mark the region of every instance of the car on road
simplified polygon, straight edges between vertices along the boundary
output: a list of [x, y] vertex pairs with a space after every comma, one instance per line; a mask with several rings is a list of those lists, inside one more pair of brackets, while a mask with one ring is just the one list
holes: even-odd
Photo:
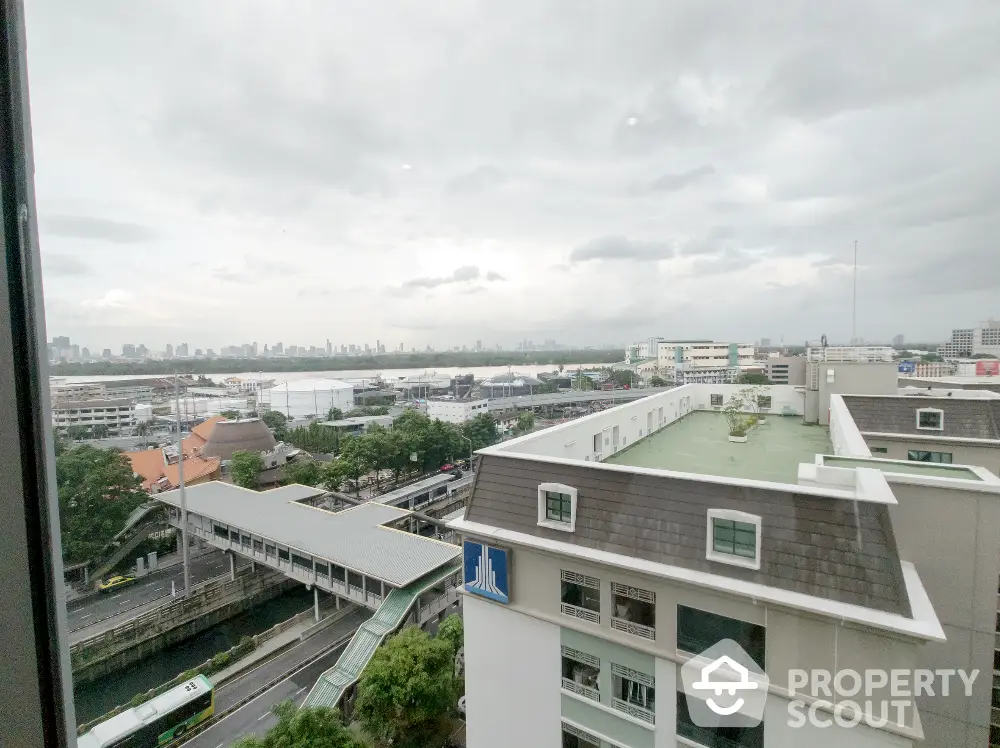
[[99, 584], [98, 589], [101, 592], [107, 592], [119, 589], [130, 585], [136, 581], [135, 576], [113, 576], [103, 581]]

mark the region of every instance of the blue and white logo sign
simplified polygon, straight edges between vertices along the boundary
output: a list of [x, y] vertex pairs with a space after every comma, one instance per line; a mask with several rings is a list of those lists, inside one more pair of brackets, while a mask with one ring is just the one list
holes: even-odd
[[911, 374], [915, 372], [916, 363], [914, 361], [904, 360], [898, 363], [898, 372], [905, 374]]
[[509, 603], [509, 576], [508, 571], [509, 551], [470, 541], [464, 541], [464, 586], [466, 591], [505, 604]]

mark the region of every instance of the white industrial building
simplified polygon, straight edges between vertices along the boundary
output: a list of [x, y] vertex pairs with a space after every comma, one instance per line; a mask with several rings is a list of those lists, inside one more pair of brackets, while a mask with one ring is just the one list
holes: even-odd
[[427, 400], [427, 414], [430, 418], [452, 423], [463, 423], [477, 416], [488, 412], [488, 401], [482, 399], [470, 400], [442, 399]]
[[311, 416], [325, 416], [332, 407], [346, 412], [354, 409], [354, 388], [352, 384], [339, 380], [324, 378], [314, 378], [287, 382], [278, 385], [265, 391], [261, 399], [269, 404], [269, 408], [282, 413], [291, 418], [301, 418]]

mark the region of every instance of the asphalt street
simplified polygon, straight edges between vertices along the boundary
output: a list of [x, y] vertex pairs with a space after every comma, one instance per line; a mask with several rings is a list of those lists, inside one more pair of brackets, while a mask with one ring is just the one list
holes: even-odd
[[[293, 700], [297, 706], [301, 706], [309, 690], [324, 671], [334, 666], [340, 654], [349, 642], [349, 637], [343, 643], [299, 671], [284, 679], [232, 713], [222, 718], [204, 732], [183, 744], [185, 748], [225, 748], [242, 735], [251, 734], [262, 735], [278, 721], [270, 712], [273, 705], [285, 700]], [[334, 642], [349, 636], [373, 614], [370, 610], [359, 608], [324, 631], [294, 646], [237, 678], [222, 685], [216, 690], [216, 712], [223, 711], [246, 699], [265, 684], [319, 653]]]
[[[157, 601], [163, 601], [171, 595], [172, 582], [178, 593], [183, 589], [183, 565], [177, 564], [153, 572], [117, 592], [96, 595], [85, 602], [68, 608], [67, 613], [69, 631], [73, 632], [88, 628], [126, 611], [133, 614], [135, 608]], [[192, 584], [196, 584], [229, 572], [229, 561], [222, 552], [212, 550], [192, 557], [190, 563]], [[240, 567], [249, 562], [238, 560], [236, 564]]]

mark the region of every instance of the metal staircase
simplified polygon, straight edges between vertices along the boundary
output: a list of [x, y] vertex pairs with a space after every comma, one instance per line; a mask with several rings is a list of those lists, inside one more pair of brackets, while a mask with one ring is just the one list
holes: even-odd
[[359, 627], [353, 638], [339, 658], [335, 666], [321, 675], [309, 693], [303, 705], [307, 707], [336, 707], [347, 689], [358, 680], [363, 670], [386, 637], [401, 626], [420, 594], [455, 574], [461, 567], [460, 561], [438, 569], [415, 581], [406, 587], [392, 590], [379, 607], [374, 616]]

